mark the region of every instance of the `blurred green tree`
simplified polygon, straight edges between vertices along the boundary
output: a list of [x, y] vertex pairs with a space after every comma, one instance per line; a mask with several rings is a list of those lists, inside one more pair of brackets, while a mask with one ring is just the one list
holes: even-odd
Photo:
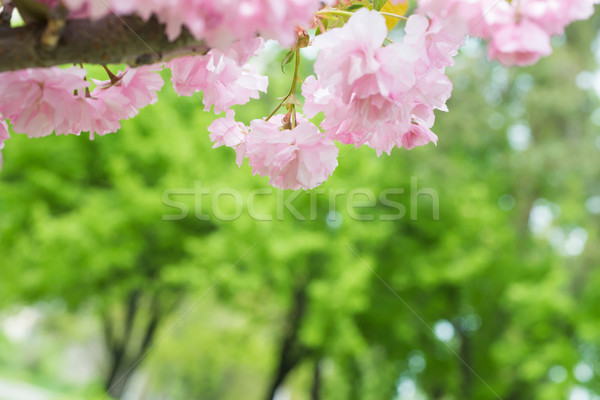
[[[191, 118], [183, 115], [192, 111], [184, 108], [179, 119], [173, 118], [168, 109], [150, 122], [145, 116], [128, 123], [123, 129], [127, 134], [91, 141], [85, 137], [69, 137], [53, 138], [55, 146], [48, 146], [45, 140], [30, 141], [19, 150], [6, 155], [10, 160], [3, 172], [0, 203], [3, 210], [1, 251], [4, 261], [2, 285], [4, 306], [9, 302], [33, 303], [44, 300], [61, 299], [72, 309], [90, 307], [101, 317], [109, 358], [105, 386], [112, 397], [119, 398], [138, 363], [153, 344], [159, 326], [198, 281], [176, 272], [190, 262], [201, 276], [209, 266], [201, 258], [191, 259], [187, 247], [192, 239], [199, 239], [202, 246], [216, 227], [211, 222], [189, 219], [177, 225], [165, 223], [162, 219], [165, 209], [161, 198], [165, 187], [180, 187], [179, 171], [192, 169], [201, 150], [193, 135], [186, 135], [188, 122], [205, 125], [209, 118], [201, 113]], [[24, 139], [16, 135], [13, 140], [17, 148]], [[194, 199], [182, 199], [191, 206]]]

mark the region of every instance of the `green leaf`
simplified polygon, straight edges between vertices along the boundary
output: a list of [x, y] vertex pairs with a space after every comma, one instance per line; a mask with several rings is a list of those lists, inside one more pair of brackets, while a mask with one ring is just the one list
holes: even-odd
[[382, 7], [386, 4], [387, 0], [372, 0], [373, 5], [373, 9], [377, 10], [375, 11], [380, 11]]
[[295, 56], [295, 52], [294, 50], [290, 50], [285, 56], [282, 61], [281, 66], [281, 71], [285, 73], [284, 69], [285, 65], [289, 64], [290, 63], [294, 60]]

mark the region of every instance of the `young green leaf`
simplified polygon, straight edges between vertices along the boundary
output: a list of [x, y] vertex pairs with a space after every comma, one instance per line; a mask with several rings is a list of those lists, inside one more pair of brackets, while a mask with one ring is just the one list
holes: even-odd
[[373, 5], [373, 9], [377, 11], [380, 11], [382, 7], [386, 4], [387, 0], [374, 0], [372, 1]]
[[294, 50], [290, 50], [285, 56], [282, 61], [281, 64], [281, 71], [285, 73], [284, 69], [285, 65], [289, 64], [290, 63], [294, 60], [295, 56], [295, 52]]

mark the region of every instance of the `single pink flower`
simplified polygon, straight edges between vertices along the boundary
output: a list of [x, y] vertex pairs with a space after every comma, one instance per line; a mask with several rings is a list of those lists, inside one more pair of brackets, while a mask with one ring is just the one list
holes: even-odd
[[65, 69], [55, 67], [46, 69], [31, 69], [0, 74], [0, 112], [6, 117], [12, 121], [14, 131], [18, 133], [24, 133], [31, 137], [40, 137], [49, 135], [54, 131], [56, 126], [64, 126], [72, 116], [72, 110], [77, 100], [74, 91], [82, 91], [90, 84], [84, 80], [87, 71], [76, 67]]
[[504, 1], [492, 0], [419, 0], [418, 5], [418, 14], [426, 15], [438, 21], [443, 21], [444, 25], [460, 32], [462, 36], [468, 35], [475, 36], [485, 36], [489, 35], [488, 26], [485, 22], [485, 18]]
[[236, 151], [236, 163], [241, 166], [246, 155], [246, 141], [248, 133], [248, 128], [242, 123], [235, 121], [235, 112], [231, 110], [226, 112], [226, 117], [215, 119], [212, 124], [207, 128], [210, 133], [209, 137], [214, 144], [213, 148], [217, 148], [222, 146], [226, 146], [232, 148]]
[[[409, 128], [411, 111], [418, 92], [413, 90], [416, 83], [415, 63], [418, 59], [418, 52], [406, 43], [397, 43], [382, 47], [387, 34], [387, 28], [384, 17], [379, 12], [362, 9], [355, 13], [344, 27], [335, 29], [317, 37], [315, 44], [320, 50], [315, 66], [316, 78], [308, 78], [302, 88], [306, 100], [304, 109], [308, 116], [314, 116], [320, 109], [326, 117], [321, 125], [328, 138], [338, 140], [345, 144], [354, 143], [357, 147], [369, 143], [374, 136], [378, 136], [372, 143], [386, 143], [395, 142], [382, 137], [396, 131], [404, 131]], [[381, 151], [387, 151], [389, 146], [385, 146]]]
[[547, 32], [531, 21], [525, 19], [519, 23], [507, 25], [495, 32], [491, 43], [488, 50], [489, 58], [496, 59], [504, 65], [509, 66], [525, 66], [535, 64], [540, 58], [552, 54], [552, 48], [550, 42], [550, 37]]
[[353, 97], [366, 98], [372, 95], [388, 96], [392, 92], [406, 91], [415, 82], [414, 71], [410, 63], [416, 59], [416, 54], [412, 48], [399, 44], [382, 47], [387, 34], [387, 28], [384, 17], [379, 12], [362, 9], [353, 15], [344, 27], [329, 31], [317, 37], [314, 41], [314, 46], [321, 50], [315, 64], [314, 68], [321, 85], [331, 87], [334, 94], [341, 96], [342, 102], [349, 103]]
[[280, 124], [273, 121], [253, 120], [250, 126], [250, 131], [246, 140], [246, 153], [254, 174], [270, 177], [270, 184], [282, 189], [310, 189], [320, 185], [331, 175], [337, 166], [337, 160], [338, 150], [333, 141], [326, 139], [315, 125], [307, 121], [302, 121], [292, 130], [280, 130]]
[[[108, 101], [116, 96], [123, 96], [128, 100], [125, 104], [125, 106], [119, 113], [119, 119], [126, 119], [131, 118], [138, 114], [140, 109], [150, 105], [155, 104], [158, 100], [158, 92], [162, 89], [164, 82], [162, 78], [158, 72], [162, 70], [162, 66], [158, 63], [157, 65], [145, 66], [137, 68], [127, 68], [125, 72], [119, 72], [117, 75], [119, 80], [114, 85], [111, 81], [95, 82], [98, 86], [91, 94], [93, 98]], [[123, 103], [119, 98], [118, 103]]]
[[82, 111], [82, 118], [80, 123], [75, 125], [77, 130], [81, 132], [89, 132], [91, 140], [95, 134], [102, 135], [117, 132], [121, 127], [121, 120], [128, 118], [130, 102], [128, 98], [117, 90], [112, 90], [108, 89], [89, 98], [83, 98]]
[[260, 38], [249, 42], [251, 52], [244, 52], [239, 45], [235, 45], [226, 52], [212, 50], [205, 56], [182, 57], [169, 63], [172, 73], [172, 81], [176, 92], [181, 96], [191, 96], [196, 92], [202, 91], [205, 109], [209, 110], [213, 105], [216, 113], [222, 112], [234, 105], [245, 104], [252, 98], [257, 99], [260, 92], [266, 92], [268, 85], [268, 78], [257, 74], [247, 62], [251, 55], [257, 54], [262, 48], [262, 42]]
[[423, 146], [431, 142], [437, 145], [438, 137], [427, 127], [421, 124], [417, 123], [412, 123], [410, 130], [403, 135], [401, 140], [404, 147], [408, 150], [410, 150], [416, 147]]

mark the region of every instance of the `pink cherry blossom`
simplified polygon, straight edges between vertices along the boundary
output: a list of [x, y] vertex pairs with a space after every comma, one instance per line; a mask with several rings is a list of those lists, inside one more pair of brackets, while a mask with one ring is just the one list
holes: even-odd
[[460, 44], [464, 39], [461, 32], [446, 27], [419, 15], [410, 16], [406, 26], [406, 34], [402, 42], [383, 46], [387, 31], [384, 18], [378, 12], [363, 10], [356, 13], [343, 28], [331, 30], [315, 39], [315, 45], [321, 49], [315, 65], [316, 78], [310, 76], [302, 87], [305, 100], [304, 112], [311, 118], [321, 111], [326, 115], [321, 125], [328, 137], [346, 144], [367, 145], [375, 149], [380, 156], [383, 152], [390, 154], [393, 147], [403, 147], [403, 134], [411, 131], [415, 119], [426, 121], [429, 127], [434, 123], [434, 109], [447, 111], [446, 102], [450, 97], [453, 85], [445, 74], [445, 67], [452, 64]]
[[73, 67], [66, 69], [57, 68], [25, 70], [0, 74], [0, 112], [12, 121], [14, 132], [24, 133], [31, 137], [40, 137], [50, 135], [53, 131], [57, 134], [78, 134], [85, 130], [92, 133], [104, 134], [117, 131], [120, 127], [120, 120], [131, 118], [142, 108], [157, 101], [157, 92], [163, 85], [162, 78], [156, 72], [161, 68], [156, 66], [149, 66], [128, 70], [120, 75], [117, 83], [113, 84], [109, 82], [98, 82], [98, 86], [87, 98], [85, 90], [90, 84], [84, 79], [87, 73], [84, 69]]
[[428, 106], [430, 110], [429, 114], [433, 114], [433, 109], [447, 111], [446, 102], [451, 97], [452, 85], [445, 73], [445, 68], [454, 64], [453, 58], [458, 53], [458, 49], [464, 39], [461, 32], [447, 27], [434, 21], [428, 21], [424, 16], [414, 15], [408, 19], [406, 26], [406, 35], [404, 39], [404, 43], [413, 47], [419, 56], [414, 63], [416, 82], [413, 89], [415, 93], [415, 106], [420, 104]]
[[542, 57], [550, 55], [552, 52], [550, 41], [550, 36], [536, 24], [528, 20], [524, 20], [517, 24], [510, 24], [503, 27], [495, 32], [491, 43], [488, 50], [489, 57], [498, 61], [507, 66], [525, 66], [534, 64]]
[[594, 9], [594, 5], [600, 3], [600, 0], [554, 0], [550, 1], [542, 0], [526, 0], [517, 11], [520, 17], [524, 17], [536, 23], [550, 35], [560, 35], [564, 33], [564, 28], [574, 21], [588, 19], [593, 13]]
[[486, 36], [488, 33], [488, 27], [485, 23], [485, 17], [501, 3], [505, 0], [419, 0], [418, 5], [418, 14], [426, 15], [436, 20], [444, 23], [447, 27], [452, 26], [464, 36], [468, 34], [475, 36]]
[[387, 28], [383, 16], [377, 12], [362, 9], [352, 16], [344, 28], [334, 29], [317, 37], [314, 41], [314, 46], [321, 50], [315, 64], [315, 71], [319, 79], [325, 82], [329, 82], [337, 95], [342, 96], [342, 100], [348, 103], [353, 95], [363, 98], [378, 94], [389, 96], [391, 91], [404, 91], [414, 83], [414, 73], [411, 69], [410, 60], [417, 58], [413, 50], [400, 44], [382, 47], [387, 34]]
[[246, 149], [249, 162], [254, 174], [270, 177], [270, 184], [282, 189], [310, 189], [320, 185], [332, 174], [338, 164], [337, 160], [338, 150], [333, 141], [326, 139], [315, 125], [307, 121], [301, 121], [298, 126], [291, 130], [280, 130], [280, 124], [273, 121], [255, 120], [250, 123], [250, 131], [246, 140]]
[[594, 11], [594, 5], [600, 4], [600, 0], [562, 0], [562, 3], [567, 6], [568, 11], [568, 15], [569, 21], [574, 21], [585, 20], [589, 18], [593, 15]]
[[315, 64], [316, 79], [308, 78], [302, 89], [306, 100], [305, 111], [310, 118], [321, 109], [327, 118], [321, 125], [329, 138], [338, 140], [346, 144], [352, 143], [358, 146], [368, 143], [372, 135], [384, 135], [388, 132], [408, 129], [414, 94], [411, 90], [416, 81], [414, 66], [417, 56], [416, 51], [408, 45], [400, 43], [382, 47], [387, 34], [387, 28], [383, 16], [377, 12], [362, 9], [352, 16], [344, 27], [332, 30], [316, 38], [314, 45], [321, 50]]
[[463, 31], [450, 24], [447, 24], [439, 20], [430, 19], [418, 14], [414, 14], [407, 20], [405, 29], [406, 35], [403, 40], [404, 43], [411, 46], [419, 54], [418, 73], [424, 74], [429, 68], [440, 69], [454, 64], [454, 59], [463, 43], [466, 36]]
[[111, 81], [96, 82], [97, 87], [92, 93], [92, 98], [108, 101], [118, 93], [119, 96], [124, 96], [127, 100], [124, 109], [121, 111], [119, 119], [127, 119], [133, 117], [139, 113], [139, 109], [143, 108], [149, 105], [154, 104], [158, 101], [158, 92], [162, 89], [164, 82], [161, 76], [157, 72], [163, 69], [161, 65], [152, 65], [135, 68], [127, 68], [125, 72], [120, 72], [117, 74], [118, 80], [114, 85]]
[[321, 8], [323, 4], [332, 4], [334, 1], [306, 0], [245, 0], [241, 2], [237, 0], [173, 0], [169, 1], [159, 0], [64, 0], [64, 4], [76, 15], [97, 19], [112, 13], [123, 15], [137, 14], [146, 20], [155, 15], [166, 27], [166, 32], [171, 40], [175, 40], [185, 27], [197, 38], [205, 41], [212, 47], [224, 49], [237, 40], [246, 41], [259, 35], [266, 39], [275, 39], [285, 46], [292, 46], [296, 40], [296, 31], [298, 27], [309, 28], [313, 22], [315, 12]]
[[231, 110], [228, 110], [225, 117], [214, 120], [212, 124], [208, 127], [208, 131], [211, 132], [209, 136], [214, 143], [213, 148], [217, 148], [222, 146], [226, 146], [232, 148], [236, 151], [236, 163], [241, 166], [246, 155], [246, 141], [248, 133], [248, 128], [242, 123], [235, 121], [235, 112]]
[[0, 113], [12, 121], [14, 131], [18, 133], [25, 133], [30, 137], [40, 137], [49, 135], [54, 131], [56, 126], [63, 126], [73, 117], [71, 113], [77, 101], [73, 93], [84, 89], [90, 84], [84, 80], [86, 73], [82, 68], [73, 67], [66, 69], [55, 67], [47, 69], [32, 69], [0, 74]]
[[514, 65], [521, 66], [530, 65], [551, 53], [550, 36], [564, 34], [564, 28], [573, 21], [589, 18], [593, 12], [594, 5], [600, 3], [600, 0], [522, 0], [509, 2], [505, 1], [485, 0], [420, 0], [418, 11], [448, 26], [459, 26], [463, 23], [467, 28], [466, 32], [473, 36], [479, 36], [491, 41], [488, 53], [490, 58], [495, 59], [508, 66]]
[[438, 137], [427, 127], [419, 123], [412, 123], [409, 131], [404, 134], [401, 139], [402, 145], [408, 150], [414, 149], [414, 148], [419, 146], [423, 146], [431, 142], [437, 144]]
[[80, 117], [74, 118], [71, 128], [65, 133], [72, 133], [89, 132], [92, 139], [95, 134], [103, 135], [115, 132], [120, 129], [122, 120], [131, 118], [138, 114], [140, 109], [155, 103], [158, 99], [158, 93], [164, 84], [163, 78], [157, 73], [163, 68], [159, 65], [129, 68], [124, 72], [119, 72], [114, 83], [110, 81], [96, 82], [97, 86], [91, 93], [91, 97], [83, 96], [78, 96]]
[[[136, 15], [145, 20], [155, 18], [164, 25], [167, 37], [174, 41], [185, 29], [212, 49], [206, 55], [177, 58], [168, 63], [175, 91], [183, 97], [202, 92], [204, 108], [226, 116], [215, 120], [208, 128], [215, 147], [226, 146], [235, 149], [238, 166], [247, 158], [254, 173], [269, 177], [272, 184], [281, 188], [312, 188], [324, 182], [337, 166], [337, 149], [333, 141], [373, 148], [379, 156], [396, 148], [412, 149], [439, 140], [432, 131], [437, 111], [446, 111], [453, 85], [446, 74], [467, 35], [478, 36], [489, 43], [488, 56], [506, 65], [529, 66], [552, 52], [550, 37], [561, 34], [572, 21], [589, 18], [599, 0], [419, 0], [416, 12], [407, 19], [401, 40], [389, 41], [385, 18], [365, 1], [353, 4], [360, 7], [344, 25], [329, 30], [320, 25], [322, 32], [312, 43], [320, 51], [314, 66], [315, 75], [305, 79], [301, 89], [304, 99], [302, 111], [311, 118], [322, 112], [325, 118], [318, 128], [300, 115], [292, 130], [289, 118], [300, 106], [289, 106], [285, 122], [280, 114], [269, 121], [256, 119], [248, 126], [236, 121], [232, 106], [247, 103], [267, 90], [268, 78], [257, 73], [248, 60], [260, 53], [265, 39], [274, 39], [287, 48], [295, 46], [302, 31], [322, 22], [321, 18], [333, 10], [325, 9], [315, 20], [315, 12], [326, 6], [349, 5], [351, 1], [286, 0], [63, 0], [33, 0], [51, 7], [62, 4], [70, 10], [70, 18], [98, 19], [110, 15]], [[127, 69], [114, 75], [109, 73], [110, 80], [97, 82], [92, 92], [84, 69], [74, 67], [25, 70], [0, 74], [0, 149], [8, 136], [7, 121], [14, 131], [32, 137], [89, 132], [91, 137], [117, 131], [122, 121], [137, 115], [140, 109], [155, 102], [164, 83], [159, 73], [162, 65]], [[407, 0], [390, 0], [394, 5]]]
[[106, 90], [101, 97], [95, 97], [87, 98], [82, 96], [80, 100], [82, 116], [79, 122], [75, 122], [72, 128], [72, 133], [78, 134], [81, 132], [89, 132], [91, 140], [95, 134], [102, 135], [118, 131], [121, 127], [121, 118], [127, 116], [123, 112], [128, 109], [128, 99], [116, 90]]
[[199, 91], [203, 92], [203, 102], [207, 111], [213, 106], [216, 113], [224, 111], [235, 105], [247, 103], [251, 98], [259, 98], [259, 92], [266, 92], [268, 85], [268, 78], [257, 74], [247, 62], [250, 56], [258, 53], [262, 48], [262, 39], [256, 39], [248, 43], [252, 52], [244, 51], [239, 44], [233, 46], [225, 53], [219, 50], [212, 50], [205, 56], [192, 56], [179, 58], [169, 63], [172, 73], [172, 81], [176, 92], [182, 96], [190, 96]]

